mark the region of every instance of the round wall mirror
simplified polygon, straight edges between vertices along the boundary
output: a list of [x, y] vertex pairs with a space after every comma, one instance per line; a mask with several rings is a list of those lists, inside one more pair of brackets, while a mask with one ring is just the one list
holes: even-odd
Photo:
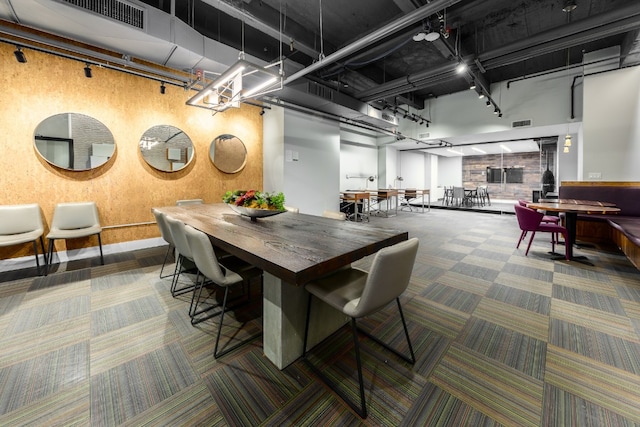
[[37, 126], [34, 133], [34, 142], [37, 152], [50, 164], [67, 170], [78, 171], [90, 170], [106, 163], [113, 155], [115, 151], [115, 144], [113, 136], [109, 129], [97, 119], [79, 113], [63, 113], [48, 117]]
[[169, 172], [179, 171], [187, 166], [194, 156], [194, 149], [191, 139], [179, 128], [169, 125], [158, 125], [150, 128], [143, 135], [139, 143], [140, 151], [144, 160], [152, 167], [160, 171]]
[[210, 145], [209, 156], [216, 168], [225, 173], [236, 173], [240, 171], [245, 167], [247, 159], [247, 151], [245, 145], [240, 139], [233, 135], [223, 134], [214, 139]]

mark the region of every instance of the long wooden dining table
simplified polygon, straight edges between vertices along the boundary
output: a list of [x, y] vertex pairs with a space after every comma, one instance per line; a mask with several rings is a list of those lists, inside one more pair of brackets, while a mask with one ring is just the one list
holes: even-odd
[[[309, 282], [374, 253], [385, 247], [408, 239], [408, 232], [376, 227], [371, 225], [338, 220], [311, 215], [288, 212], [254, 221], [235, 212], [223, 203], [160, 207], [155, 209], [207, 234], [214, 245], [263, 270], [263, 340], [264, 354], [281, 370], [301, 356], [302, 351], [307, 295], [303, 285]], [[331, 307], [324, 305], [312, 310], [310, 337], [309, 346], [319, 342], [343, 325], [347, 319]]]

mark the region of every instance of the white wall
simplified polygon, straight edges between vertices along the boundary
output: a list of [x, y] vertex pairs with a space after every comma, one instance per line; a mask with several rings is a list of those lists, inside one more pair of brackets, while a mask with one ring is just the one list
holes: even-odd
[[430, 183], [430, 174], [428, 173], [430, 166], [427, 160], [430, 156], [422, 152], [399, 152], [399, 160], [398, 175], [403, 177], [403, 182], [396, 184], [400, 188], [405, 188], [428, 189], [427, 179]]
[[371, 176], [377, 176], [378, 154], [378, 148], [375, 146], [366, 146], [349, 144], [343, 142], [340, 146], [340, 191], [363, 189], [371, 189], [378, 188], [377, 179], [373, 182], [369, 182], [364, 178], [354, 178], [358, 176], [366, 177]]
[[438, 157], [438, 186], [444, 186], [448, 187], [455, 186], [462, 186], [462, 156], [458, 156], [454, 157]]
[[283, 185], [286, 205], [299, 208], [301, 213], [321, 215], [325, 209], [339, 210], [340, 170], [340, 131], [338, 123], [317, 117], [295, 112], [290, 110], [284, 110], [284, 154]]
[[423, 110], [410, 110], [432, 121], [430, 128], [402, 119], [399, 130], [404, 135], [416, 138], [419, 133], [429, 132], [429, 139], [445, 139], [450, 137], [497, 132], [510, 130], [512, 122], [530, 118], [534, 127], [554, 125], [582, 120], [582, 98], [579, 84], [575, 92], [575, 119], [571, 119], [570, 95], [573, 77], [580, 74], [580, 70], [569, 70], [524, 80], [512, 81], [507, 89], [507, 82], [501, 82], [491, 85], [491, 96], [498, 104], [503, 114], [502, 119], [493, 113], [493, 108], [485, 108], [486, 98], [479, 100], [476, 91], [465, 91], [428, 100]]
[[[585, 107], [584, 107], [582, 180], [621, 181], [640, 181], [640, 67], [633, 67], [585, 77], [584, 86]], [[600, 178], [593, 177], [593, 173], [600, 174]]]
[[[263, 146], [263, 190], [269, 192], [277, 192], [284, 191], [284, 108], [275, 106], [270, 109], [266, 109], [263, 118], [263, 133], [264, 137]], [[285, 199], [288, 194], [285, 193]]]

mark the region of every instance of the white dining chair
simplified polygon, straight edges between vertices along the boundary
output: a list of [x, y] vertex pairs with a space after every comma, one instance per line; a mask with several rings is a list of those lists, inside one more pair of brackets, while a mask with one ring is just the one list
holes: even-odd
[[[382, 249], [375, 254], [369, 272], [356, 268], [341, 269], [335, 273], [309, 283], [305, 287], [309, 294], [303, 345], [303, 357], [318, 376], [363, 418], [367, 417], [366, 405], [358, 336], [358, 330], [409, 363], [415, 363], [415, 357], [399, 298], [406, 289], [409, 283], [418, 248], [419, 242], [417, 237]], [[310, 363], [306, 356], [312, 297], [316, 298], [351, 318], [351, 324], [359, 384], [360, 406], [356, 405], [341, 388], [337, 386], [319, 369]], [[358, 328], [356, 324], [356, 319], [371, 315], [381, 310], [395, 300], [403, 327], [410, 356], [405, 355], [369, 333]]]
[[44, 268], [44, 274], [47, 275], [47, 259], [42, 235], [44, 231], [40, 207], [38, 204], [22, 204], [18, 205], [10, 205], [0, 206], [0, 247], [5, 247], [32, 242], [34, 251], [38, 274], [41, 274], [37, 243], [39, 239], [45, 263]]
[[60, 203], [55, 206], [50, 232], [47, 234], [48, 244], [48, 266], [51, 266], [53, 254], [54, 241], [61, 239], [73, 239], [97, 235], [99, 245], [101, 265], [104, 265], [104, 260], [101, 237], [102, 228], [99, 219], [97, 206], [95, 202], [74, 202], [70, 203]]

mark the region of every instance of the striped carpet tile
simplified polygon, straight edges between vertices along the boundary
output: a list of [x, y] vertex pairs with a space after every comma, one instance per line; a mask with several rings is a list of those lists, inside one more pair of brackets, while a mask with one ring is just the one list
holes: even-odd
[[342, 404], [340, 398], [326, 389], [323, 383], [311, 382], [304, 389], [288, 402], [277, 412], [259, 424], [266, 427], [297, 426], [301, 427], [314, 426], [347, 426], [368, 425], [346, 405]]
[[499, 427], [503, 425], [492, 419], [456, 397], [433, 384], [428, 383], [414, 405], [409, 411], [399, 426], [404, 427], [426, 426], [433, 427], [469, 426]]
[[99, 425], [118, 425], [130, 419], [188, 387], [194, 384], [199, 379], [188, 363], [188, 358], [179, 344], [174, 343], [119, 365], [96, 375], [92, 375], [91, 382], [91, 405], [92, 421]]
[[19, 310], [14, 314], [14, 318], [11, 326], [7, 329], [5, 333], [10, 334], [14, 334], [36, 329], [48, 325], [54, 324], [81, 316], [90, 312], [90, 297], [87, 295], [72, 296], [64, 301], [56, 302]]
[[4, 414], [42, 399], [77, 383], [89, 379], [89, 343], [85, 342], [62, 348], [46, 353], [36, 353], [37, 356], [0, 369], [0, 414]]
[[122, 328], [145, 320], [157, 316], [164, 315], [164, 309], [154, 295], [133, 300], [99, 310], [95, 310], [91, 312], [92, 319], [91, 321], [92, 335], [96, 336]]
[[128, 426], [163, 427], [170, 426], [192, 426], [225, 427], [229, 425], [213, 400], [208, 388], [201, 380], [193, 385], [177, 392], [160, 403], [155, 405], [126, 421], [121, 425]]
[[496, 279], [494, 283], [520, 290], [534, 293], [548, 297], [551, 297], [552, 293], [552, 283], [548, 281], [538, 280], [509, 273], [501, 272]]
[[7, 426], [45, 426], [49, 427], [62, 426], [91, 426], [90, 397], [90, 383], [88, 378], [77, 383], [64, 388], [23, 406], [7, 414], [0, 415], [0, 425]]
[[407, 321], [414, 322], [449, 339], [455, 339], [463, 328], [470, 316], [468, 314], [441, 304], [433, 302], [421, 297], [415, 297], [407, 304], [403, 308]]
[[294, 367], [287, 371], [287, 375], [282, 375], [276, 367], [258, 351], [253, 351], [240, 358], [235, 358], [227, 363], [220, 362], [217, 369], [203, 379], [221, 412], [230, 425], [254, 426], [258, 425], [284, 403], [297, 396], [308, 381], [308, 377]]
[[512, 305], [488, 298], [483, 298], [473, 312], [473, 316], [487, 321], [546, 342], [548, 337], [549, 320], [548, 316], [536, 313], [529, 310], [513, 306]]
[[437, 283], [467, 292], [473, 293], [477, 295], [485, 295], [492, 283], [491, 281], [483, 280], [479, 278], [474, 278], [470, 280], [469, 276], [464, 274], [448, 271], [437, 279]]
[[630, 321], [626, 316], [618, 315], [608, 312], [597, 310], [577, 304], [572, 303], [557, 299], [553, 299], [551, 305], [551, 318], [560, 320], [593, 329], [610, 335], [619, 337], [626, 340], [638, 342], [638, 337], [633, 326]]
[[91, 376], [101, 373], [145, 355], [179, 339], [177, 332], [171, 325], [167, 325], [166, 315], [156, 317], [91, 338]]
[[552, 318], [549, 344], [553, 345], [593, 359], [597, 361], [629, 372], [636, 375], [640, 375], [640, 342], [632, 342], [578, 325]]
[[472, 318], [459, 338], [456, 342], [467, 348], [526, 374], [541, 381], [544, 379], [544, 369], [546, 346], [546, 342], [531, 337], [480, 319]]
[[545, 402], [544, 418], [541, 425], [552, 427], [559, 426], [594, 427], [637, 427], [638, 424], [618, 414], [551, 385], [547, 384], [545, 387], [544, 403]]
[[481, 298], [481, 297], [475, 294], [457, 289], [437, 283], [433, 283], [425, 288], [423, 292], [420, 295], [425, 298], [437, 303], [451, 307], [454, 307], [458, 310], [466, 313], [470, 313], [474, 310]]
[[[398, 425], [426, 383], [425, 378], [414, 373], [411, 369], [411, 365], [403, 361], [392, 353], [368, 339], [362, 337], [360, 348], [364, 386], [370, 420], [376, 425]], [[325, 349], [315, 349], [308, 353], [309, 362], [322, 371], [332, 384], [331, 389], [339, 389], [358, 405], [360, 401], [356, 359], [352, 345], [349, 352], [342, 352], [339, 358], [331, 357], [331, 351], [336, 347], [330, 339], [321, 346]], [[350, 335], [346, 327], [343, 335]]]
[[435, 385], [489, 417], [505, 425], [514, 425], [535, 427], [540, 425], [542, 410], [543, 383], [510, 367], [501, 366], [491, 359], [454, 343], [434, 372], [430, 379]]
[[637, 408], [640, 401], [640, 376], [630, 374], [626, 371], [609, 366], [561, 348], [549, 345], [548, 349], [545, 382], [580, 398], [595, 404], [636, 423], [640, 423], [640, 413]]
[[[84, 342], [90, 340], [90, 314], [70, 319], [54, 324], [47, 325], [35, 330], [28, 330], [23, 333], [4, 337], [0, 341], [0, 368], [4, 368], [14, 364], [22, 362], [41, 354], [46, 354], [57, 350]], [[25, 377], [24, 380], [30, 380], [30, 377]]]
[[489, 298], [543, 315], [549, 315], [550, 309], [551, 298], [537, 293], [498, 284], [493, 284], [486, 294], [486, 297]]
[[553, 297], [559, 299], [572, 303], [577, 304], [597, 310], [609, 312], [615, 314], [625, 315], [619, 299], [614, 297], [603, 295], [599, 293], [585, 291], [569, 287], [554, 285], [553, 290]]

